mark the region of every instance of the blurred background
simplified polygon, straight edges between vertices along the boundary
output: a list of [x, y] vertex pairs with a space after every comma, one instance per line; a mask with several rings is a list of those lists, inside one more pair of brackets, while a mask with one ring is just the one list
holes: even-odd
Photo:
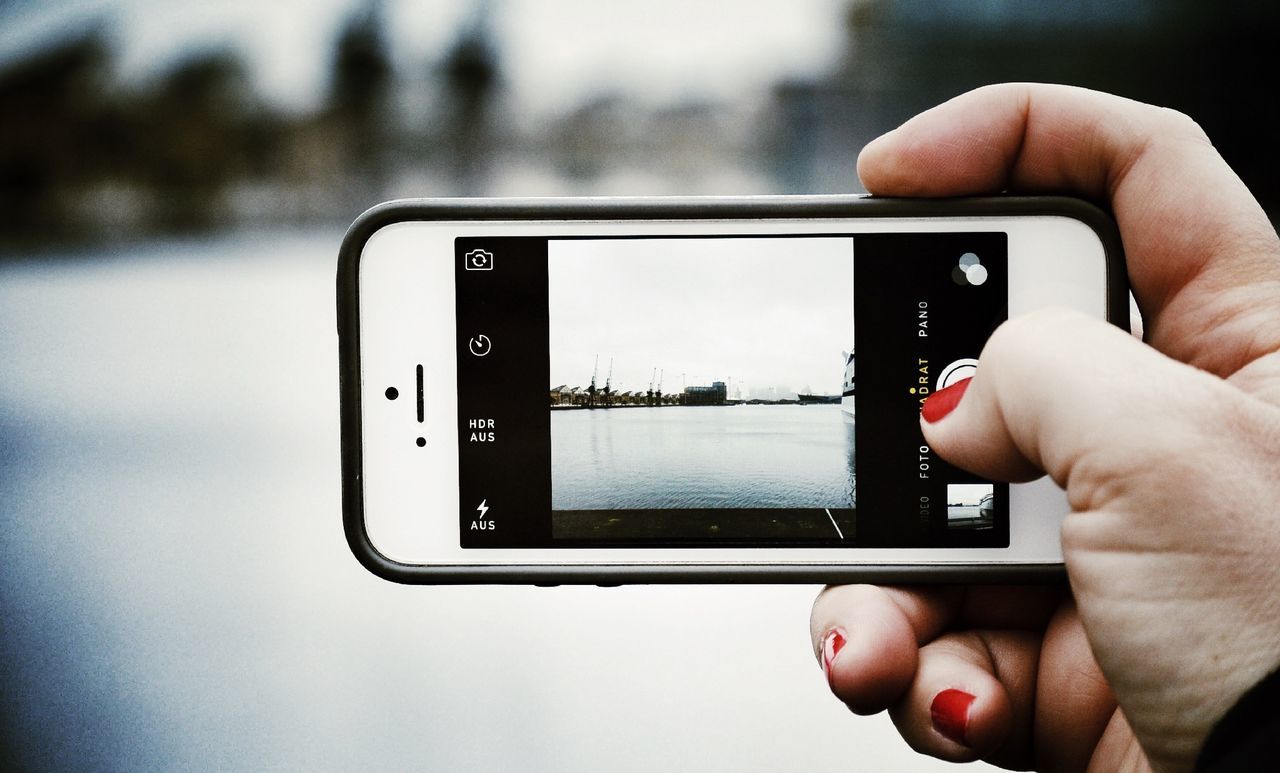
[[7, 770], [344, 769], [373, 765], [434, 770], [934, 770], [948, 766], [915, 757], [883, 718], [855, 718], [828, 694], [807, 642], [808, 607], [817, 587], [403, 588], [372, 578], [349, 556], [340, 527], [334, 265], [344, 227], [367, 206], [398, 196], [805, 193], [858, 191], [853, 161], [863, 143], [922, 109], [977, 85], [1006, 80], [1067, 81], [1181, 109], [1196, 118], [1272, 214], [1280, 196], [1274, 131], [1280, 112], [1273, 47], [1280, 31], [1279, 7], [1242, 0], [738, 0], [383, 0], [204, 0], [0, 0], [0, 766]]

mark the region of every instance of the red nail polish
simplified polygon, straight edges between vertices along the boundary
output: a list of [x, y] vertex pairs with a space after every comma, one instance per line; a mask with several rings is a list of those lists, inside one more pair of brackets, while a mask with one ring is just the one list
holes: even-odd
[[937, 731], [950, 740], [967, 746], [966, 735], [970, 707], [975, 699], [974, 695], [955, 689], [948, 689], [942, 691], [935, 696], [930, 708], [932, 724]]
[[926, 399], [922, 407], [921, 414], [928, 423], [935, 423], [948, 415], [960, 401], [971, 382], [971, 378], [966, 378], [935, 393]]
[[824, 638], [822, 647], [823, 665], [824, 671], [829, 683], [831, 678], [831, 668], [835, 658], [844, 646], [846, 642], [843, 632], [839, 629], [831, 629]]

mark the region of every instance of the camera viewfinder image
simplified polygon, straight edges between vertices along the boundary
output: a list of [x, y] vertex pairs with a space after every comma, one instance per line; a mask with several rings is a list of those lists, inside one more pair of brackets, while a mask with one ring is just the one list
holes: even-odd
[[855, 489], [852, 390], [845, 389], [853, 345], [853, 242], [851, 238], [789, 238], [631, 239], [551, 241], [549, 251], [553, 534], [561, 539], [847, 540], [854, 532]]
[[947, 523], [949, 529], [970, 530], [991, 529], [994, 525], [994, 484], [990, 483], [980, 484], [947, 484]]

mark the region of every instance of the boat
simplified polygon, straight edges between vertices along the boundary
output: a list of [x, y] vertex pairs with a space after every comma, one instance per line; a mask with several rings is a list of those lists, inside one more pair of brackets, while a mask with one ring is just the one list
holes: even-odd
[[841, 401], [842, 411], [850, 417], [855, 417], [855, 389], [854, 382], [855, 368], [853, 352], [843, 352], [844, 362], [844, 374]]

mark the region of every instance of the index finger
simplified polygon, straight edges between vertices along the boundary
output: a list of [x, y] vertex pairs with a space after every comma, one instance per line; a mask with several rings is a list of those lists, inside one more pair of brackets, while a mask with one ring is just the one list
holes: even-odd
[[1128, 260], [1130, 280], [1145, 320], [1147, 341], [1170, 356], [1226, 377], [1263, 355], [1280, 349], [1280, 247], [1266, 214], [1195, 123], [1180, 113], [1085, 89], [1041, 84], [1006, 84], [974, 90], [923, 113], [866, 146], [859, 158], [858, 173], [870, 193], [892, 196], [958, 196], [1004, 191], [1070, 193], [1110, 204], [1118, 220]]

